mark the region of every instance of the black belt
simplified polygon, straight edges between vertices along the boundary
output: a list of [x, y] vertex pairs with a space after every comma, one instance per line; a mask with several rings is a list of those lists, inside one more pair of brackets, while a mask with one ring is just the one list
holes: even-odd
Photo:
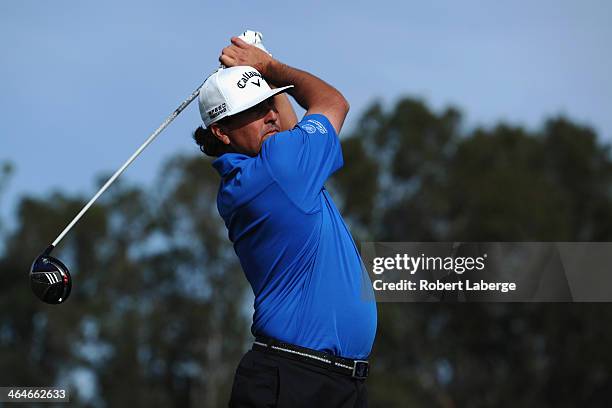
[[281, 355], [285, 357], [304, 362], [328, 369], [351, 377], [356, 379], [365, 380], [369, 373], [369, 363], [365, 360], [355, 360], [336, 356], [323, 352], [287, 343], [274, 339], [257, 337], [253, 345], [253, 350], [257, 350], [274, 354]]

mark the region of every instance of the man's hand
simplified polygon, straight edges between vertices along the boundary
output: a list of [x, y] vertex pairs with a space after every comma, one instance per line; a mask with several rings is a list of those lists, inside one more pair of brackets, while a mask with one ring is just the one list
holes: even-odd
[[238, 37], [232, 37], [230, 46], [223, 49], [219, 61], [227, 67], [246, 65], [256, 68], [268, 82], [280, 87], [287, 85], [294, 85], [294, 87], [286, 91], [293, 96], [297, 103], [307, 111], [306, 115], [318, 113], [325, 115], [339, 134], [349, 109], [349, 104], [342, 94], [336, 89], [315, 76], [308, 73], [288, 66], [274, 59], [270, 55], [256, 47], [248, 44]]
[[222, 64], [228, 67], [249, 65], [253, 67], [263, 74], [273, 59], [270, 55], [257, 47], [249, 44], [237, 37], [232, 37], [231, 40], [232, 45], [224, 48], [219, 59]]

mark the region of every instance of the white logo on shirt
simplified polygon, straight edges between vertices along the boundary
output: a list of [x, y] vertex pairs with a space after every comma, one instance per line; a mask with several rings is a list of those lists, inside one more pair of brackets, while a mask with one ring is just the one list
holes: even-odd
[[320, 133], [326, 134], [327, 132], [327, 131], [323, 125], [318, 121], [317, 120], [309, 119], [308, 122], [309, 122], [316, 126]]
[[303, 124], [302, 127], [307, 133], [312, 134], [316, 132], [316, 128], [314, 126], [307, 124]]

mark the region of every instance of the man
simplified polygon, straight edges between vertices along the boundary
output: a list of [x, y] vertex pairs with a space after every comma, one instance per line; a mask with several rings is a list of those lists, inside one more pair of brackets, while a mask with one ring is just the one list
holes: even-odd
[[[347, 101], [337, 90], [311, 74], [284, 65], [259, 49], [234, 36], [219, 58], [226, 67], [210, 76], [200, 91], [200, 110], [206, 129], [199, 128], [193, 135], [203, 152], [218, 157], [212, 164], [222, 177], [216, 204], [255, 296], [252, 331], [256, 339], [252, 350], [247, 352], [237, 368], [229, 407], [367, 407], [365, 383], [368, 366], [365, 361], [370, 353], [376, 330], [376, 309], [370, 281], [348, 229], [324, 186], [325, 181], [344, 164], [338, 136], [349, 109]], [[299, 124], [283, 92], [288, 92], [307, 112]], [[268, 81], [278, 88], [271, 90]]]

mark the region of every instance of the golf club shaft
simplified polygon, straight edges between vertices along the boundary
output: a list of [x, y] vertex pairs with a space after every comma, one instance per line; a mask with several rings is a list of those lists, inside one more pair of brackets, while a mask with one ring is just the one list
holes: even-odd
[[184, 101], [179, 106], [149, 137], [134, 153], [109, 179], [87, 204], [83, 208], [77, 215], [59, 235], [52, 244], [53, 248], [57, 245], [71, 228], [72, 228], [98, 198], [123, 172], [138, 156], [187, 106], [197, 97], [202, 84]]

